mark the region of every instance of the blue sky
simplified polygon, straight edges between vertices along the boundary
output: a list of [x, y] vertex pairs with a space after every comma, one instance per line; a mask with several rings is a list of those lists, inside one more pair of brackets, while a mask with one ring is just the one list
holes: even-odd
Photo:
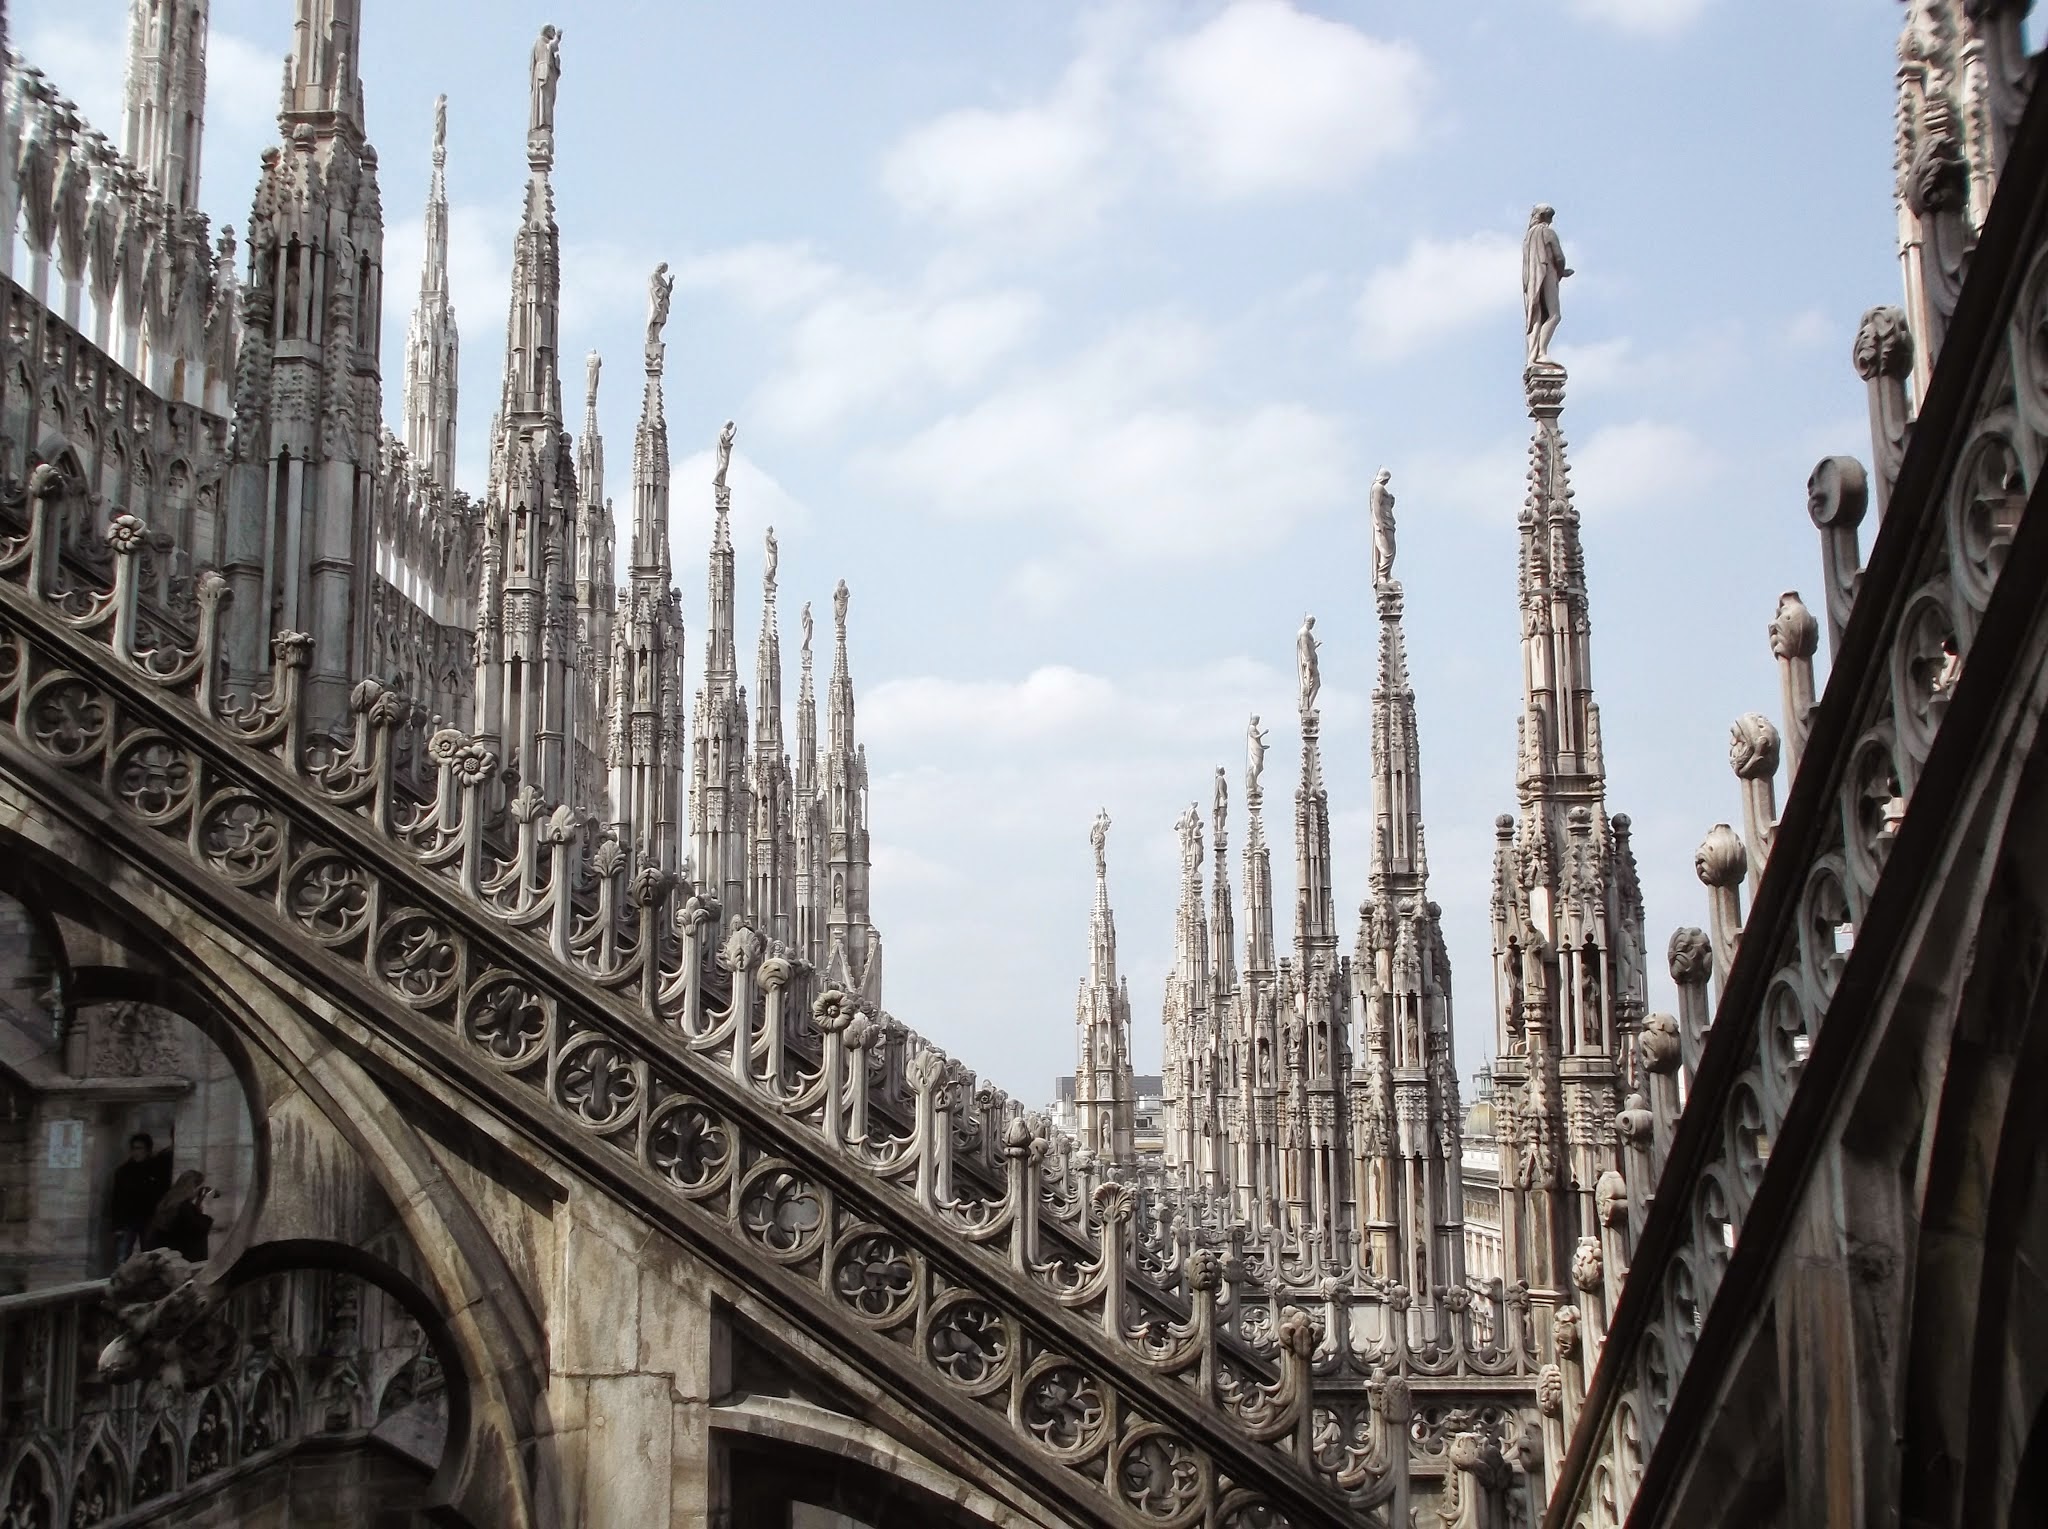
[[[1572, 266], [1556, 351], [1573, 376], [1564, 421], [1584, 523], [1612, 809], [1633, 815], [1653, 946], [1706, 912], [1690, 857], [1707, 826], [1740, 817], [1726, 734], [1738, 713], [1778, 708], [1765, 628], [1783, 588], [1819, 598], [1818, 547], [1802, 499], [1813, 461], [1869, 442], [1849, 345], [1859, 313], [1898, 294], [1889, 170], [1896, 6], [1877, 0], [1489, 0], [1473, 5], [987, 1], [714, 7], [583, 3], [565, 25], [555, 187], [564, 247], [564, 352], [610, 358], [601, 416], [623, 521], [647, 272], [666, 259], [680, 276], [667, 337], [675, 544], [693, 676], [700, 672], [711, 445], [724, 418], [741, 425], [734, 483], [742, 588], [759, 587], [761, 528], [779, 530], [787, 694], [795, 698], [796, 607], [847, 578], [890, 1010], [1020, 1096], [1040, 1101], [1073, 1062], [1074, 985], [1085, 968], [1092, 815], [1111, 812], [1110, 875], [1141, 1066], [1155, 1065], [1179, 861], [1173, 821], [1224, 763], [1233, 773], [1232, 880], [1241, 895], [1243, 727], [1257, 710], [1272, 734], [1266, 782], [1281, 930], [1292, 906], [1293, 636], [1305, 610], [1317, 614], [1340, 918], [1351, 927], [1367, 878], [1368, 702], [1376, 660], [1365, 489], [1378, 466], [1392, 469], [1433, 878], [1451, 949], [1461, 1071], [1492, 1053], [1487, 912], [1492, 819], [1510, 808], [1519, 680], [1514, 558], [1526, 445], [1515, 247], [1532, 202], [1550, 201]], [[362, 68], [387, 217], [384, 373], [396, 379], [417, 278], [433, 96], [448, 94], [453, 286], [462, 336], [461, 483], [480, 492], [502, 360], [510, 245], [523, 184], [527, 54], [539, 26], [567, 10], [527, 2], [367, 4]], [[273, 115], [292, 8], [283, 0], [214, 0], [203, 204], [240, 229]], [[16, 0], [12, 41], [117, 135], [125, 0]], [[751, 656], [758, 600], [742, 595], [740, 640]], [[1672, 1002], [1658, 957], [1651, 1001]]]

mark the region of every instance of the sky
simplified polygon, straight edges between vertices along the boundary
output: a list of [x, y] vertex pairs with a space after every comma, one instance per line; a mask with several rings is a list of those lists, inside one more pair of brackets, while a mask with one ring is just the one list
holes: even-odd
[[[751, 675], [764, 528], [778, 530], [786, 695], [794, 706], [797, 607], [848, 581], [858, 729], [870, 762], [875, 893], [889, 1011], [1027, 1102], [1073, 1068], [1075, 988], [1086, 967], [1094, 813], [1110, 812], [1109, 877], [1140, 1071], [1156, 1071], [1179, 872], [1175, 818], [1231, 769], [1231, 882], [1242, 899], [1244, 727], [1256, 711], [1271, 736], [1265, 784], [1282, 942], [1293, 905], [1294, 632], [1315, 613], [1339, 923], [1352, 930], [1368, 875], [1369, 699], [1378, 659], [1365, 492], [1377, 468], [1392, 472], [1431, 869], [1452, 963], [1458, 1066], [1467, 1076], [1493, 1053], [1488, 911], [1493, 818], [1511, 808], [1520, 677], [1515, 560], [1527, 450], [1517, 246], [1532, 203], [1551, 202], [1571, 266], [1554, 353], [1571, 371], [1564, 421], [1584, 533], [1611, 808], [1631, 814], [1653, 948], [1707, 914], [1691, 855], [1710, 824], [1741, 819], [1727, 728], [1744, 711], [1779, 712], [1766, 628], [1782, 589], [1821, 590], [1803, 483], [1820, 456], [1869, 451], [1850, 340], [1865, 308], [1898, 299], [1890, 144], [1898, 5], [1875, 0], [1485, 0], [1459, 5], [1323, 0], [902, 0], [888, 7], [791, 0], [773, 6], [365, 0], [362, 70], [385, 207], [384, 413], [397, 425], [405, 323], [416, 294], [434, 96], [447, 93], [452, 285], [462, 342], [459, 485], [482, 492], [522, 188], [528, 51], [542, 22], [564, 22], [554, 185], [563, 249], [563, 352], [612, 357], [600, 409], [625, 555], [646, 277], [664, 259], [679, 277], [667, 337], [673, 533], [693, 684], [701, 671], [712, 443], [733, 418], [742, 650]], [[213, 0], [202, 205], [241, 229], [274, 116], [292, 9], [286, 0]], [[117, 137], [126, 0], [14, 0], [12, 44]], [[1651, 961], [1653, 1008], [1674, 1002], [1661, 955]]]

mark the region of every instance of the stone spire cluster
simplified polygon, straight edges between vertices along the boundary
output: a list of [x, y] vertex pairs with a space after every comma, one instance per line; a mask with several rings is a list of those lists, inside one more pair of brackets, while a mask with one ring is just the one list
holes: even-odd
[[1216, 869], [1213, 894], [1203, 894], [1201, 816], [1194, 805], [1181, 817], [1182, 875], [1164, 1009], [1164, 1180], [1183, 1205], [1327, 1269], [1351, 1268], [1379, 1279], [1407, 1282], [1421, 1296], [1464, 1281], [1458, 1106], [1448, 972], [1437, 908], [1427, 897], [1415, 700], [1408, 678], [1400, 585], [1393, 580], [1392, 496], [1382, 472], [1372, 493], [1376, 592], [1381, 621], [1379, 682], [1373, 694], [1374, 844], [1370, 884], [1353, 957], [1339, 951], [1329, 805], [1321, 743], [1321, 651], [1313, 616], [1305, 619], [1296, 640], [1301, 755], [1294, 814], [1295, 898], [1292, 951], [1279, 958], [1264, 819], [1266, 735], [1256, 715], [1247, 729], [1244, 951], [1241, 973], [1235, 952], [1237, 917], [1228, 874], [1228, 773], [1216, 773], [1209, 827]]
[[[530, 54], [525, 192], [513, 246], [502, 385], [490, 428], [488, 486], [475, 500], [455, 487], [459, 338], [450, 290], [446, 97], [435, 104], [419, 292], [407, 335], [400, 434], [381, 424], [382, 217], [376, 154], [364, 135], [358, 0], [299, 0], [281, 100], [281, 143], [265, 152], [250, 222], [249, 282], [238, 291], [223, 260], [218, 287], [244, 311], [221, 371], [235, 379], [219, 511], [185, 526], [195, 563], [213, 563], [227, 578], [228, 693], [247, 699], [268, 681], [274, 644], [301, 632], [313, 638], [303, 691], [310, 732], [335, 740], [351, 731], [364, 678], [394, 688], [409, 706], [404, 769], [427, 783], [450, 729], [500, 763], [493, 801], [507, 832], [556, 806], [595, 826], [631, 870], [688, 878], [726, 924], [744, 922], [872, 1006], [879, 1002], [880, 940], [871, 920], [866, 759], [856, 737], [843, 582], [835, 598], [835, 640], [822, 749], [806, 605], [795, 761], [785, 744], [775, 542], [769, 534], [752, 737], [737, 660], [730, 424], [718, 444], [703, 683], [692, 716], [685, 707], [685, 631], [671, 545], [671, 456], [663, 387], [673, 279], [663, 264], [650, 280], [641, 405], [632, 451], [630, 544], [622, 580], [597, 407], [602, 359], [587, 357], [580, 436], [571, 436], [563, 395], [561, 239], [553, 200], [561, 33], [544, 27]], [[157, 9], [137, 3], [130, 50], [130, 139], [165, 190], [151, 217], [199, 215], [177, 211], [196, 180], [200, 111], [172, 120], [203, 86], [206, 4]], [[149, 318], [135, 332], [156, 344], [166, 324]]]

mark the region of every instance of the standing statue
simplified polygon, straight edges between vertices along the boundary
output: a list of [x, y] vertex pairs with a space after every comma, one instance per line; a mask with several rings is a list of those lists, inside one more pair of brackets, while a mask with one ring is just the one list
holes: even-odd
[[1522, 279], [1529, 364], [1548, 361], [1547, 348], [1560, 319], [1560, 280], [1574, 273], [1566, 264], [1559, 238], [1553, 226], [1554, 209], [1545, 203], [1533, 208], [1523, 244]]
[[837, 582], [833, 597], [835, 617], [835, 627], [839, 637], [843, 640], [846, 628], [848, 606], [850, 598], [846, 582], [842, 579]]
[[806, 600], [801, 611], [800, 620], [802, 635], [802, 650], [807, 656], [812, 648], [813, 630], [813, 620], [810, 603]]
[[1227, 785], [1227, 773], [1224, 768], [1219, 766], [1216, 770], [1213, 803], [1213, 817], [1220, 823], [1226, 813], [1228, 796]]
[[729, 420], [724, 426], [719, 437], [717, 449], [717, 464], [713, 482], [715, 490], [722, 493], [728, 489], [727, 476], [736, 434], [736, 424]]
[[650, 352], [658, 345], [669, 314], [675, 278], [668, 274], [668, 263], [660, 262], [650, 277], [649, 290], [650, 308], [645, 342]]
[[1247, 794], [1251, 795], [1259, 792], [1266, 752], [1265, 733], [1260, 729], [1258, 715], [1254, 714], [1250, 718], [1247, 735]]
[[769, 592], [773, 591], [776, 581], [779, 564], [779, 550], [776, 536], [772, 526], [767, 529], [765, 537], [765, 565], [764, 580]]
[[558, 28], [549, 25], [542, 28], [531, 55], [530, 104], [530, 134], [553, 134], [556, 93], [561, 73], [559, 53], [562, 34]]
[[586, 357], [586, 407], [594, 409], [597, 395], [602, 364], [600, 352], [593, 350]]
[[1110, 822], [1106, 809], [1100, 809], [1090, 831], [1090, 839], [1093, 851], [1096, 877], [1099, 881], [1106, 878], [1106, 840]]
[[1299, 707], [1304, 717], [1312, 712], [1320, 687], [1318, 644], [1313, 632], [1315, 617], [1306, 614], [1297, 638], [1297, 648], [1299, 692]]
[[447, 111], [447, 98], [445, 94], [436, 96], [433, 136], [433, 150], [436, 164], [440, 163], [445, 154]]
[[1389, 490], [1390, 472], [1382, 467], [1373, 481], [1369, 496], [1369, 504], [1373, 545], [1373, 581], [1376, 588], [1391, 582], [1395, 550], [1394, 497]]

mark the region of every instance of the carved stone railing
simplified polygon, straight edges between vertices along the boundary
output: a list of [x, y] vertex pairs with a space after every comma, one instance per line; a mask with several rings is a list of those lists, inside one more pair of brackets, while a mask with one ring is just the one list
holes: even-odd
[[448, 1423], [443, 1365], [417, 1323], [378, 1287], [349, 1272], [300, 1269], [255, 1280], [228, 1295], [219, 1313], [234, 1338], [215, 1378], [189, 1389], [162, 1375], [113, 1384], [99, 1378], [101, 1351], [126, 1329], [106, 1303], [108, 1286], [101, 1280], [0, 1299], [0, 1521], [15, 1529], [75, 1529], [198, 1500], [287, 1456], [306, 1441], [363, 1442], [379, 1431], [420, 1467], [422, 1482], [438, 1465]]
[[[373, 680], [356, 689], [357, 732], [345, 753], [307, 747], [297, 702], [310, 640], [278, 638], [271, 687], [241, 709], [220, 700], [221, 579], [201, 574], [193, 645], [152, 644], [137, 628], [141, 523], [120, 516], [107, 531], [115, 562], [111, 588], [54, 599], [66, 488], [59, 473], [38, 470], [25, 506], [28, 532], [0, 543], [0, 761], [46, 811], [86, 813], [100, 841], [255, 941], [457, 1090], [749, 1282], [998, 1458], [1015, 1462], [1080, 1517], [1117, 1522], [1253, 1524], [1269, 1511], [1299, 1525], [1405, 1507], [1406, 1426], [1393, 1381], [1368, 1393], [1380, 1410], [1319, 1438], [1309, 1396], [1317, 1339], [1306, 1314], [1276, 1312], [1277, 1367], [1247, 1350], [1217, 1318], [1224, 1271], [1213, 1255], [1191, 1260], [1173, 1293], [1134, 1266], [1134, 1194], [1104, 1182], [1080, 1205], [1049, 1205], [1041, 1134], [991, 1096], [970, 1150], [1004, 1166], [1001, 1195], [966, 1195], [956, 1116], [978, 1107], [965, 1070], [828, 992], [793, 1013], [800, 971], [738, 919], [712, 951], [713, 905], [652, 866], [634, 867], [615, 844], [582, 852], [583, 823], [524, 788], [513, 795], [506, 842], [486, 837], [497, 763], [467, 736], [445, 729], [430, 741], [434, 790], [417, 804], [396, 788], [391, 734], [406, 705]], [[877, 1133], [873, 1102], [901, 1077], [910, 1129]], [[1044, 1235], [1048, 1214], [1102, 1226], [1099, 1242]], [[785, 1040], [806, 1025], [820, 1037], [815, 1067]], [[730, 980], [721, 996], [706, 978], [714, 957]]]
[[[1856, 1041], [1853, 1013], [1833, 1032], [1837, 990], [1865, 993], [1868, 976], [1895, 958], [1897, 931], [1865, 926], [1894, 848], [1919, 825], [1937, 832], [1950, 805], [1939, 793], [1922, 805], [1915, 793], [1951, 703], [1970, 686], [1973, 651], [2028, 504], [2048, 472], [2048, 109], [2038, 93], [2022, 122], [1896, 474], [1883, 473], [1883, 517], [1866, 566], [1856, 570], [1854, 527], [1862, 512], [1863, 473], [1844, 458], [1824, 463], [1812, 482], [1814, 520], [1823, 528], [1833, 663], [1745, 920], [1738, 899], [1749, 856], [1732, 830], [1720, 829], [1702, 849], [1701, 875], [1717, 893], [1711, 954], [1719, 1000], [1707, 1024], [1708, 939], [1682, 930], [1671, 951], [1683, 1012], [1668, 1028], [1645, 1036], [1645, 1064], [1662, 1090], [1683, 1070], [1691, 1082], [1682, 1115], [1671, 1096], [1642, 1110], [1641, 1137], [1665, 1162], [1629, 1254], [1631, 1273], [1594, 1356], [1585, 1355], [1576, 1321], [1545, 1379], [1544, 1412], [1573, 1431], [1544, 1523], [1610, 1529], [1669, 1484], [1689, 1440], [1674, 1416], [1704, 1407], [1724, 1375], [1691, 1362], [1702, 1348], [1723, 1358], [1751, 1303], [1717, 1299], [1735, 1269], [1750, 1294], [1778, 1251], [1771, 1237], [1751, 1238], [1752, 1214], [1769, 1205], [1772, 1228], [1810, 1166], [1802, 1148]], [[1749, 814], [1752, 833], [1769, 814], [1760, 800]]]

